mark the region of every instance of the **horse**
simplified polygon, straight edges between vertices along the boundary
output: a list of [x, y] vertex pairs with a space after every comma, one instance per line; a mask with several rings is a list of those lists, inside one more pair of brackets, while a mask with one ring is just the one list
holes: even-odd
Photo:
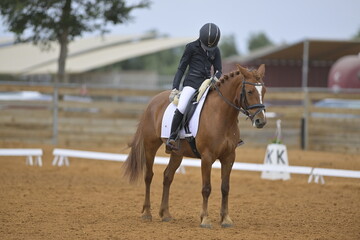
[[[263, 103], [266, 90], [263, 80], [265, 72], [265, 65], [261, 64], [258, 69], [252, 71], [237, 64], [237, 70], [224, 75], [216, 83], [212, 84], [212, 89], [208, 93], [200, 116], [198, 132], [195, 139], [198, 152], [201, 157], [202, 189], [203, 204], [200, 219], [200, 226], [206, 228], [212, 227], [208, 212], [208, 201], [211, 191], [211, 174], [212, 164], [218, 159], [221, 164], [221, 189], [222, 197], [220, 214], [221, 218], [220, 223], [222, 227], [231, 227], [233, 223], [228, 212], [229, 181], [232, 168], [236, 155], [235, 150], [240, 140], [240, 131], [238, 125], [238, 116], [240, 111], [249, 117], [254, 128], [262, 128], [266, 124], [265, 107]], [[145, 198], [142, 211], [142, 218], [148, 221], [152, 220], [150, 197], [150, 188], [153, 176], [153, 166], [156, 153], [160, 147], [167, 140], [161, 138], [161, 131], [162, 117], [169, 102], [170, 91], [164, 91], [152, 98], [139, 121], [138, 127], [132, 141], [129, 145], [131, 151], [122, 167], [124, 175], [131, 182], [136, 182], [143, 174], [145, 183]], [[197, 158], [186, 140], [180, 140], [180, 149], [171, 151], [169, 162], [163, 174], [163, 191], [159, 215], [162, 221], [169, 221], [173, 218], [169, 210], [169, 196], [170, 186], [174, 178], [174, 174], [180, 165], [184, 156]]]

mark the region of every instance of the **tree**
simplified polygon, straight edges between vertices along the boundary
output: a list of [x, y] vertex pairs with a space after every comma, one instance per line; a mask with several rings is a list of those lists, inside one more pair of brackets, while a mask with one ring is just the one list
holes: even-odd
[[273, 45], [272, 41], [267, 37], [265, 33], [261, 32], [259, 33], [252, 33], [248, 41], [248, 49], [249, 51], [253, 51], [253, 50], [267, 46], [269, 46]]
[[[131, 59], [125, 60], [113, 66], [115, 68], [125, 70], [155, 70], [161, 75], [173, 75], [176, 71], [181, 57], [184, 49], [184, 47], [178, 47], [161, 51], [142, 56], [136, 57]], [[154, 29], [155, 30], [150, 30], [147, 34], [150, 39], [160, 38], [163, 37], [167, 37], [167, 35], [158, 33], [158, 31]]]
[[145, 8], [150, 6], [149, 0], [140, 0], [139, 4], [127, 5], [125, 0], [34, 0], [0, 0], [0, 12], [9, 31], [15, 33], [18, 42], [30, 42], [47, 46], [50, 46], [51, 42], [56, 41], [60, 44], [60, 51], [58, 61], [58, 66], [57, 81], [64, 81], [66, 60], [68, 52], [68, 45], [75, 37], [82, 36], [84, 33], [98, 31], [104, 33], [108, 31], [107, 26], [108, 23], [115, 24], [121, 24], [131, 20], [130, 12], [134, 9], [139, 8]]
[[354, 40], [360, 40], [360, 27], [355, 35], [354, 33], [354, 36], [351, 38]]
[[222, 57], [225, 58], [233, 55], [237, 55], [239, 54], [236, 46], [235, 37], [234, 35], [223, 36], [220, 42], [219, 47], [221, 50]]

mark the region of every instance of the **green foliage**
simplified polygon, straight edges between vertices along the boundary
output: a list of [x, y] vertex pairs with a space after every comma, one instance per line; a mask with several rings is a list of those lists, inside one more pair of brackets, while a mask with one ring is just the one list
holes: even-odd
[[163, 75], [174, 75], [177, 69], [184, 47], [180, 47], [178, 48], [170, 49], [147, 55], [126, 60], [110, 66], [103, 68], [97, 69], [97, 71], [106, 71], [110, 69], [113, 70], [150, 70], [158, 72], [158, 74]]
[[58, 41], [60, 48], [60, 52], [58, 62], [58, 72], [55, 81], [65, 81], [65, 65], [68, 51], [67, 49], [68, 43], [76, 37], [81, 36], [87, 32], [99, 31], [103, 34], [109, 30], [105, 27], [108, 23], [115, 24], [121, 24], [131, 20], [130, 12], [134, 9], [149, 7], [149, 0], [142, 0], [137, 4], [131, 5], [127, 5], [125, 0], [0, 0], [0, 14], [4, 16], [4, 21], [10, 31], [16, 34], [17, 41], [33, 42], [35, 44], [41, 43], [44, 46], [50, 46], [52, 41]]
[[[173, 75], [176, 73], [179, 62], [184, 50], [185, 46], [180, 47], [159, 52], [127, 60], [121, 62], [111, 67], [114, 68], [124, 70], [155, 70], [161, 75]], [[237, 55], [238, 53], [236, 46], [235, 39], [233, 35], [223, 37], [219, 45], [221, 52], [223, 58], [234, 55]], [[155, 29], [150, 32], [155, 38], [160, 36]]]
[[[161, 75], [173, 75], [176, 71], [181, 57], [184, 50], [185, 46], [181, 47], [165, 50], [146, 55], [137, 57], [120, 62], [112, 65], [97, 69], [94, 71], [123, 70], [146, 70], [155, 71]], [[159, 34], [155, 29], [147, 32], [148, 38], [146, 39], [152, 39], [162, 37], [166, 37], [166, 35]]]
[[275, 144], [283, 144], [281, 140], [277, 139], [272, 139], [270, 142], [270, 143]]
[[225, 58], [230, 56], [237, 55], [239, 54], [236, 46], [235, 37], [234, 35], [227, 35], [229, 36], [224, 36], [222, 37], [220, 42], [219, 47], [220, 48], [222, 57]]
[[354, 40], [360, 40], [360, 27], [355, 35], [354, 33], [354, 36], [351, 38]]
[[249, 51], [253, 51], [253, 50], [267, 46], [269, 46], [273, 45], [273, 42], [267, 37], [265, 33], [261, 32], [259, 33], [252, 33], [248, 41], [248, 49]]
[[106, 27], [107, 23], [116, 24], [124, 23], [131, 20], [130, 12], [136, 8], [142, 8], [149, 7], [150, 4], [148, 0], [142, 0], [137, 4], [131, 5], [127, 5], [125, 0], [33, 0], [0, 0], [0, 12], [9, 31], [15, 33], [18, 41], [30, 41], [36, 43], [42, 43], [47, 44], [51, 41], [57, 40], [60, 42], [65, 40], [70, 41], [76, 37], [81, 36], [86, 32], [99, 31], [103, 33], [109, 31]]

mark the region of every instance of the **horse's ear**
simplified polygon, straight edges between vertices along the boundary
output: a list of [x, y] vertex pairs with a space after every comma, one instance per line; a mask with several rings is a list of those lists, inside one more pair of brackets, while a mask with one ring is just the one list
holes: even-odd
[[251, 75], [249, 71], [245, 68], [238, 64], [237, 65], [237, 66], [242, 75], [246, 76], [244, 77], [247, 78], [251, 77]]
[[258, 69], [257, 71], [260, 76], [261, 80], [264, 76], [265, 74], [265, 64], [261, 64]]

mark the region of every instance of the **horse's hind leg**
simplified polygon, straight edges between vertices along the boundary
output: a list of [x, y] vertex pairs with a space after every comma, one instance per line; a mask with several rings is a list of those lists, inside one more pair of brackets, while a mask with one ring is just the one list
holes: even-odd
[[146, 152], [145, 150], [146, 160], [146, 167], [144, 179], [145, 183], [145, 199], [144, 201], [142, 213], [143, 213], [142, 217], [144, 220], [148, 220], [151, 221], [152, 219], [151, 209], [150, 196], [150, 188], [153, 176], [154, 175], [153, 170], [153, 165], [155, 156], [158, 149], [162, 143], [160, 140], [158, 143], [154, 143], [150, 146], [145, 146]]
[[171, 155], [169, 163], [167, 167], [164, 172], [163, 187], [162, 201], [161, 204], [159, 214], [162, 219], [162, 221], [169, 221], [173, 218], [172, 217], [169, 211], [169, 198], [170, 186], [174, 178], [174, 175], [177, 169], [180, 165], [183, 157], [182, 155], [176, 155], [175, 153], [171, 153]]

